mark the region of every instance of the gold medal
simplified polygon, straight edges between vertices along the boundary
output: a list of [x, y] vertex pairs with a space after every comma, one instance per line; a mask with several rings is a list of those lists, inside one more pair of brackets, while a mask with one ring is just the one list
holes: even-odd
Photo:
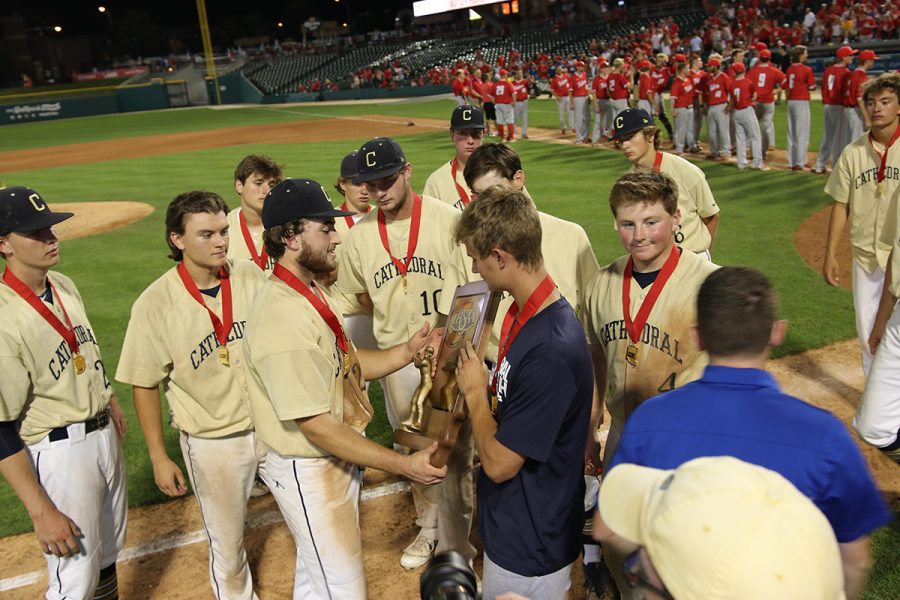
[[637, 364], [638, 350], [637, 345], [633, 343], [628, 345], [626, 352], [626, 362], [631, 366], [636, 368]]
[[75, 353], [73, 359], [73, 363], [76, 375], [79, 375], [85, 372], [86, 368], [86, 361], [84, 357], [79, 353]]
[[225, 366], [229, 366], [229, 354], [228, 350], [226, 346], [220, 346], [218, 349], [218, 357], [221, 364]]
[[498, 408], [499, 408], [498, 397], [496, 394], [491, 394], [489, 400], [489, 406], [492, 414], [495, 418], [497, 416]]
[[350, 361], [349, 354], [347, 353], [343, 353], [342, 361], [343, 365], [343, 371], [344, 375], [348, 374], [350, 370]]
[[408, 287], [408, 283], [407, 278], [404, 274], [402, 278], [404, 293], [407, 293]]
[[879, 195], [883, 195], [884, 191], [884, 183], [885, 182], [881, 181], [877, 183], [877, 194]]

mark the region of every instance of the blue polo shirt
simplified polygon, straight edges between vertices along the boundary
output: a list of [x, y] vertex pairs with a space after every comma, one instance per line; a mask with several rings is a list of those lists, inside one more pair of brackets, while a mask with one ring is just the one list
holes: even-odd
[[491, 560], [504, 569], [526, 577], [548, 575], [573, 562], [581, 551], [581, 530], [583, 525], [584, 453], [590, 417], [594, 382], [590, 354], [583, 331], [569, 303], [563, 297], [533, 317], [523, 326], [499, 367], [498, 386], [497, 440], [506, 447], [524, 456], [524, 465], [514, 478], [499, 484], [493, 483], [483, 472], [479, 473], [477, 522], [479, 535]]
[[840, 543], [851, 542], [886, 524], [892, 517], [873, 480], [863, 456], [845, 426], [830, 413], [783, 393], [772, 375], [764, 370], [731, 368], [709, 365], [702, 378], [642, 403], [628, 419], [611, 464], [630, 463], [664, 469], [673, 469], [696, 457], [727, 455], [774, 470], [790, 481], [816, 504], [829, 520]]

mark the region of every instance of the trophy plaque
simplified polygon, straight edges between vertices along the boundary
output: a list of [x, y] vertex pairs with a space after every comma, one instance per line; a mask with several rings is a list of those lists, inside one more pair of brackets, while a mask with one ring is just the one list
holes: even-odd
[[[455, 444], [460, 427], [468, 416], [464, 398], [459, 392], [455, 376], [459, 351], [467, 342], [471, 342], [479, 358], [483, 360], [501, 297], [500, 292], [491, 292], [485, 282], [477, 281], [458, 287], [455, 293], [441, 346], [437, 351], [429, 346], [415, 355], [414, 363], [422, 373], [422, 379], [412, 398], [410, 415], [394, 432], [394, 443], [415, 450], [427, 449], [436, 440], [440, 448], [432, 455], [431, 464], [437, 467], [444, 466]], [[432, 361], [436, 361], [435, 375], [431, 376]]]

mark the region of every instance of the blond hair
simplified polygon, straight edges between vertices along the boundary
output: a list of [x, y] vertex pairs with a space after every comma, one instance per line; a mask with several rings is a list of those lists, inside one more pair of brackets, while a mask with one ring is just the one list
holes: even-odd
[[900, 100], [900, 73], [894, 72], [886, 72], [873, 79], [870, 79], [863, 84], [863, 90], [862, 95], [864, 102], [868, 102], [874, 95], [886, 91], [892, 91]]

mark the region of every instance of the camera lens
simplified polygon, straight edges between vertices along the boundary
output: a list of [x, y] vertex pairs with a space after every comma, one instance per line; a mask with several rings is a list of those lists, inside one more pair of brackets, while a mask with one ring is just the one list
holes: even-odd
[[477, 600], [477, 581], [474, 573], [466, 560], [458, 552], [452, 551], [436, 554], [420, 578], [420, 597], [424, 600]]

